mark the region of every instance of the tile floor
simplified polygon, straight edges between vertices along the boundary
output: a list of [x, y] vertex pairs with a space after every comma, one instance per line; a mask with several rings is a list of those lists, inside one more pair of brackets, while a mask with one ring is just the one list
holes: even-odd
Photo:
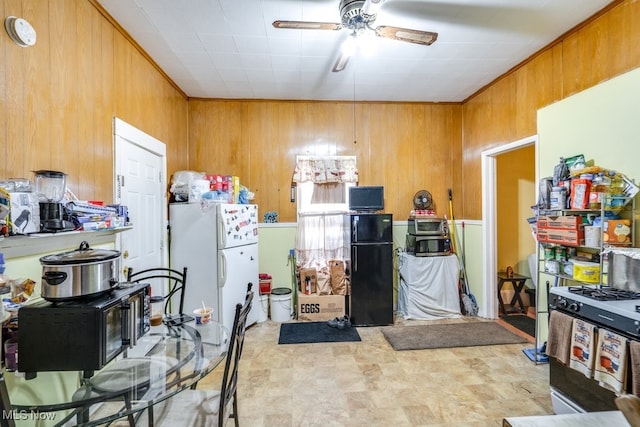
[[[239, 381], [239, 401], [240, 425], [244, 427], [273, 426], [364, 426], [501, 426], [503, 417], [552, 414], [548, 383], [548, 364], [533, 364], [522, 352], [522, 348], [532, 348], [534, 344], [521, 344], [395, 352], [383, 337], [380, 327], [358, 327], [362, 342], [278, 345], [279, 323], [270, 320], [250, 327], [247, 331]], [[443, 323], [473, 321], [478, 319], [462, 318], [431, 321], [397, 320], [395, 324]], [[218, 388], [220, 372], [216, 371], [200, 382], [198, 388]]]

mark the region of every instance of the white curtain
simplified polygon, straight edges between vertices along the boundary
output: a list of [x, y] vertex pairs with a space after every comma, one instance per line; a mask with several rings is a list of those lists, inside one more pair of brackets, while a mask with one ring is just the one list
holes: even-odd
[[[348, 210], [327, 212], [311, 209], [305, 212], [298, 212], [298, 222], [296, 242], [296, 255], [298, 267], [313, 268], [319, 271], [328, 267], [328, 260], [343, 260], [347, 258], [345, 243], [344, 215]], [[314, 182], [311, 199], [313, 205], [345, 203], [345, 183], [354, 183], [358, 181], [358, 175], [355, 156], [335, 156], [331, 157], [298, 157], [293, 178], [295, 183]]]
[[306, 268], [315, 268], [318, 270], [328, 267], [328, 261], [333, 260], [343, 260], [347, 258], [345, 242], [344, 213], [327, 213], [323, 214], [303, 214], [299, 215], [296, 242], [296, 260], [298, 266]]
[[315, 183], [323, 183], [358, 182], [358, 174], [355, 156], [332, 156], [330, 157], [300, 157], [297, 159], [296, 166], [293, 177], [293, 181], [297, 183], [311, 181]]

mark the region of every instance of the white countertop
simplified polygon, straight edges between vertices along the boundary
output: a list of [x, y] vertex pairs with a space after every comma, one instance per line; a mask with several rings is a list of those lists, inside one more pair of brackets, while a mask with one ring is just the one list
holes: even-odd
[[503, 420], [503, 427], [583, 427], [587, 426], [592, 427], [631, 427], [621, 411], [606, 411], [604, 412], [597, 412], [574, 414], [568, 414], [537, 416], [515, 417], [508, 417]]

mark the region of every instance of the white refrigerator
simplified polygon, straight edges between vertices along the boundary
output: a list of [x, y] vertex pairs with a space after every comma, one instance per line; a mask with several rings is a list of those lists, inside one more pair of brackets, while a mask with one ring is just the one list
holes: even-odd
[[255, 323], [260, 317], [258, 249], [258, 205], [225, 204], [215, 203], [204, 207], [197, 203], [171, 203], [169, 212], [170, 234], [170, 263], [172, 268], [180, 270], [185, 266], [188, 268], [184, 301], [184, 312], [189, 313], [205, 304], [214, 308], [213, 317], [231, 331], [234, 317], [236, 304], [244, 302], [248, 282], [253, 284], [254, 297], [252, 308], [247, 321], [248, 325]]

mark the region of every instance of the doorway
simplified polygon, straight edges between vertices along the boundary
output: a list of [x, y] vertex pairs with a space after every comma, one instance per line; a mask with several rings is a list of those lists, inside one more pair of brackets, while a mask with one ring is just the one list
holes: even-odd
[[[497, 208], [498, 204], [497, 195], [497, 156], [531, 145], [535, 145], [535, 162], [537, 166], [539, 156], [537, 135], [533, 135], [499, 147], [482, 152], [481, 156], [482, 176], [482, 189], [483, 257], [483, 305], [480, 309], [479, 316], [494, 319], [498, 319], [498, 302], [496, 280], [498, 271], [497, 244]], [[539, 181], [537, 167], [535, 167], [535, 182]]]
[[165, 224], [167, 224], [166, 175], [166, 145], [160, 141], [117, 118], [114, 118], [115, 172], [114, 201], [128, 207], [128, 216], [133, 226], [130, 230], [120, 233], [116, 242], [117, 249], [122, 252], [122, 262], [120, 280], [125, 280], [128, 269], [132, 268], [136, 271], [151, 267], [168, 267], [168, 238]]

